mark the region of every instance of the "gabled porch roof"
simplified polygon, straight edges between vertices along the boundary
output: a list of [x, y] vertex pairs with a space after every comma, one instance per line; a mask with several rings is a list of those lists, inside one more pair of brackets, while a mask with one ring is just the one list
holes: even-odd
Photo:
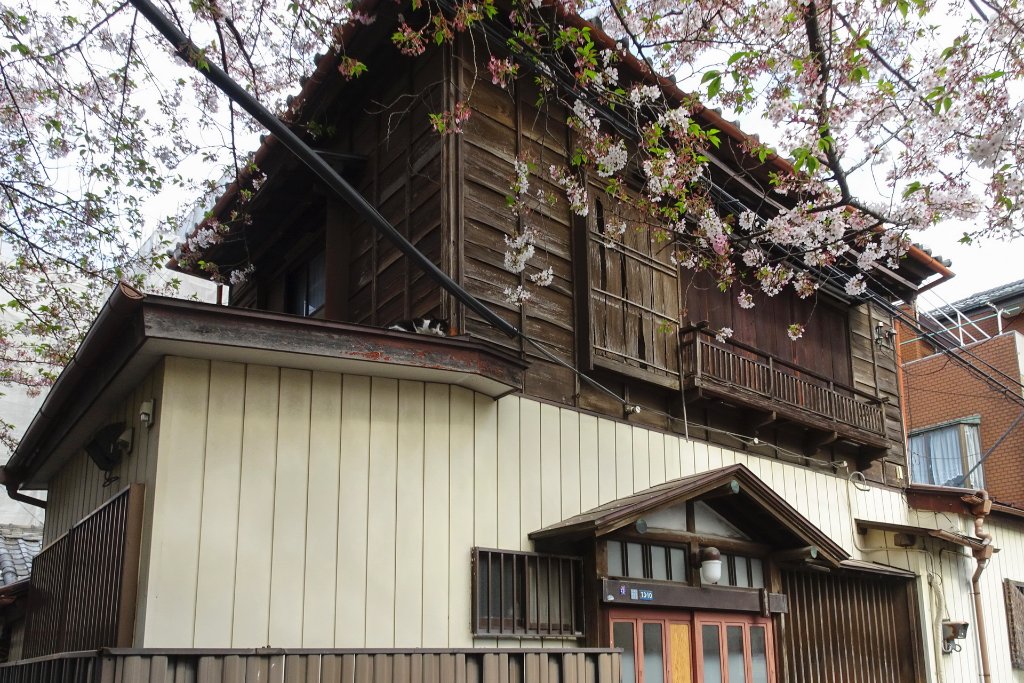
[[601, 537], [633, 524], [647, 513], [684, 502], [702, 499], [754, 538], [767, 538], [780, 548], [789, 547], [812, 546], [818, 550], [819, 557], [836, 568], [851, 556], [840, 546], [812, 523], [743, 464], [735, 464], [676, 479], [613, 501], [528, 534], [532, 540], [555, 539], [567, 541]]

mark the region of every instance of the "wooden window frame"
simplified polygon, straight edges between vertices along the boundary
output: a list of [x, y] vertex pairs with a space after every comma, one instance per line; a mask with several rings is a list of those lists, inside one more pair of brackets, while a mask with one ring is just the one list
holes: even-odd
[[719, 650], [722, 679], [724, 683], [736, 683], [728, 679], [728, 626], [739, 626], [743, 628], [744, 681], [753, 681], [750, 627], [760, 627], [765, 629], [765, 651], [769, 681], [775, 681], [777, 673], [775, 665], [775, 645], [772, 619], [755, 615], [728, 613], [695, 612], [693, 616], [694, 679], [695, 683], [704, 683], [703, 668], [703, 627], [707, 625], [717, 626], [719, 631]]
[[[583, 581], [583, 560], [579, 557], [484, 548], [472, 548], [472, 630], [475, 637], [506, 637], [581, 638], [585, 636]], [[501, 582], [499, 590], [499, 606], [491, 605], [492, 583], [496, 577]], [[507, 582], [511, 584], [512, 605], [503, 605]], [[542, 596], [540, 577], [545, 572], [548, 578], [547, 594]], [[559, 584], [555, 590], [551, 591], [550, 578], [556, 572]], [[549, 616], [545, 621], [539, 618], [544, 606]], [[549, 618], [557, 605], [558, 619]], [[506, 607], [511, 607], [511, 616], [505, 616]], [[487, 595], [487, 601], [480, 600], [482, 595]], [[498, 615], [493, 614], [497, 607]]]
[[[985, 480], [983, 463], [976, 467], [970, 476], [966, 476], [973, 466], [969, 459], [970, 451], [966, 427], [977, 427], [978, 432], [977, 451], [973, 456], [979, 459], [983, 457], [983, 453], [981, 445], [981, 431], [980, 416], [974, 415], [914, 430], [908, 434], [907, 446], [908, 450], [908, 462], [912, 463], [914, 459], [912, 452], [913, 439], [928, 435], [932, 433], [956, 429], [958, 442], [962, 481], [958, 486], [970, 488], [977, 488], [984, 487]], [[923, 480], [911, 468], [910, 476], [913, 483], [934, 484]], [[934, 456], [929, 452], [927, 459], [930, 462]], [[943, 485], [941, 482], [933, 485]]]
[[1004, 578], [1004, 596], [1008, 633], [1009, 646], [1011, 663], [1014, 669], [1024, 669], [1024, 582]]
[[[680, 387], [682, 361], [679, 352], [679, 325], [680, 280], [679, 267], [638, 250], [626, 243], [631, 233], [613, 241], [603, 237], [604, 206], [596, 195], [602, 190], [591, 183], [590, 216], [576, 221], [576, 255], [574, 260], [580, 267], [574, 277], [577, 284], [577, 328], [585, 332], [577, 335], [580, 364], [586, 369], [601, 369], [658, 386], [675, 389]], [[630, 307], [630, 312], [622, 311], [622, 350], [602, 346], [595, 326], [600, 305], [612, 308]], [[650, 294], [650, 305], [629, 294], [627, 283], [637, 277], [629, 278], [630, 264], [649, 269], [651, 274], [649, 292], [641, 285], [642, 293]], [[602, 277], [609, 269], [605, 259], [610, 252], [617, 252], [622, 292], [613, 291], [614, 287], [602, 287]], [[627, 325], [631, 320], [638, 322], [637, 347], [632, 353], [626, 349]], [[658, 363], [658, 335], [672, 335], [672, 340], [665, 342], [663, 364]], [[658, 272], [672, 280], [670, 299], [665, 298], [668, 290], [659, 285]], [[659, 330], [663, 322], [672, 329], [667, 331]], [[657, 301], [660, 297], [663, 310], [658, 310]], [[594, 303], [603, 297], [604, 304]], [[606, 317], [605, 335], [608, 330]]]

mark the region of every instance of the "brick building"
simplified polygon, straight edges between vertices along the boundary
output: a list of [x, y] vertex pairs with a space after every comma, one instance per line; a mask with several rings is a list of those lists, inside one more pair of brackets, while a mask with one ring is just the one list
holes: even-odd
[[[974, 295], [942, 310], [918, 316], [922, 327], [935, 333], [915, 336], [900, 328], [900, 343], [905, 421], [908, 437], [910, 476], [914, 483], [976, 487], [985, 487], [997, 501], [1024, 506], [1024, 406], [1021, 401], [940, 350], [948, 347], [1005, 385], [1020, 383], [1024, 377], [1024, 316], [1020, 315], [1024, 297], [1024, 280]], [[957, 321], [941, 328], [939, 321]]]

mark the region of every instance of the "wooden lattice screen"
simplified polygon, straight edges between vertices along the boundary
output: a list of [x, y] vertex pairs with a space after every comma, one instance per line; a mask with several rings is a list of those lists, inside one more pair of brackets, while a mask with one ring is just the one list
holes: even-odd
[[1011, 660], [1013, 668], [1024, 669], [1024, 583], [1005, 578], [1004, 583], [1004, 590]]
[[783, 589], [789, 604], [789, 612], [778, 616], [776, 633], [779, 665], [779, 683], [806, 683], [824, 681], [857, 681], [863, 683], [912, 683], [920, 680], [922, 646], [916, 634], [920, 633], [916, 619], [916, 598], [911, 580], [901, 578], [875, 578], [783, 570], [781, 574]]
[[105, 503], [40, 552], [33, 562], [30, 599], [27, 618], [24, 657], [28, 658], [63, 652], [97, 649], [103, 647], [128, 647], [132, 646], [137, 590], [143, 506], [143, 484], [132, 484]]
[[636, 375], [638, 371], [652, 380], [673, 384], [679, 381], [678, 337], [679, 315], [679, 290], [678, 267], [670, 261], [671, 250], [668, 240], [660, 244], [652, 236], [650, 226], [635, 217], [620, 213], [628, 210], [619, 205], [612, 209], [597, 201], [594, 207], [594, 217], [588, 240], [590, 342], [594, 364]]

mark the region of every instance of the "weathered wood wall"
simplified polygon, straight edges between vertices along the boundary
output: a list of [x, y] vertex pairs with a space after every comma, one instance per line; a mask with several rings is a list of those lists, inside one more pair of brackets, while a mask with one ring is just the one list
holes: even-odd
[[885, 421], [886, 433], [891, 445], [883, 458], [872, 463], [870, 469], [873, 475], [891, 481], [900, 479], [909, 481], [904, 443], [905, 439], [901, 407], [896, 352], [892, 346], [881, 346], [875, 343], [876, 328], [880, 322], [885, 330], [893, 328], [893, 319], [875, 304], [871, 303], [850, 308], [849, 314], [850, 346], [853, 386], [858, 389], [887, 399], [885, 406]]
[[[515, 89], [504, 90], [482, 78], [473, 83], [476, 69], [466, 51], [454, 65], [457, 90], [464, 91], [473, 82], [471, 119], [465, 124], [464, 134], [451, 141], [452, 229], [458, 254], [453, 263], [455, 276], [465, 288], [533, 338], [547, 344], [551, 352], [570, 364], [574, 363], [574, 318], [571, 213], [564, 197], [553, 206], [536, 201], [536, 196], [558, 196], [560, 191], [548, 178], [547, 169], [551, 164], [564, 165], [570, 151], [565, 109], [553, 103], [541, 112], [536, 105], [540, 93], [526, 77], [519, 80]], [[470, 312], [464, 312], [463, 331], [523, 352], [533, 363], [526, 377], [526, 393], [571, 404], [577, 391], [574, 373], [557, 365], [522, 340], [511, 340]], [[537, 235], [536, 254], [525, 271], [516, 275], [504, 268], [505, 240], [525, 230], [534, 230]], [[513, 194], [514, 163], [517, 158], [529, 160], [537, 172], [530, 174], [530, 212], [514, 216], [505, 199]], [[534, 296], [521, 307], [508, 303], [504, 289], [530, 285]], [[547, 267], [553, 268], [554, 281], [548, 288], [533, 287], [527, 277]]]

